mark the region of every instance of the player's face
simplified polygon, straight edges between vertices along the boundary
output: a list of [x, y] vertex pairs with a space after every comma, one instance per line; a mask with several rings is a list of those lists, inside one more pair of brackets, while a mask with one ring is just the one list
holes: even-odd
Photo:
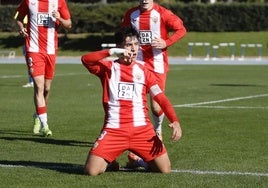
[[140, 6], [143, 11], [146, 11], [152, 9], [153, 5], [153, 2], [155, 1], [151, 0], [140, 0]]
[[138, 51], [139, 47], [139, 42], [136, 36], [134, 36], [128, 37], [130, 36], [126, 37], [125, 42], [123, 44], [123, 48], [127, 50], [128, 52], [129, 53], [125, 56], [124, 57], [124, 64], [131, 64], [131, 63], [136, 61]]

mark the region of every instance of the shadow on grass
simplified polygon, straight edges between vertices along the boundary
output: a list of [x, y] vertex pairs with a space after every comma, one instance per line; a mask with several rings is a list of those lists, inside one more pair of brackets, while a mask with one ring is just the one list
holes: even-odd
[[[32, 137], [24, 137], [30, 134], [26, 133], [25, 135], [23, 131], [0, 131], [0, 139], [2, 140], [15, 141], [19, 140], [20, 141], [26, 141], [40, 143], [44, 144], [48, 144], [64, 146], [74, 146], [85, 147], [89, 147], [93, 146], [94, 142], [88, 142], [73, 140], [63, 140], [55, 139], [51, 137], [43, 137], [36, 135], [32, 135]], [[14, 136], [13, 135], [19, 135], [21, 136]], [[11, 135], [13, 136], [8, 136], [7, 135]], [[3, 135], [4, 135], [6, 136], [2, 136]]]
[[[66, 163], [48, 162], [27, 161], [22, 161], [0, 160], [0, 167], [7, 168], [19, 168], [28, 167], [44, 169], [57, 171], [60, 172], [70, 174], [85, 175], [84, 172], [84, 166], [82, 165]], [[131, 169], [120, 167], [119, 170], [108, 170], [104, 173], [115, 172], [119, 172], [117, 171], [124, 172], [136, 172], [145, 173], [149, 172], [141, 168]]]
[[52, 170], [53, 170], [64, 173], [73, 174], [80, 174], [80, 175], [84, 174], [84, 167], [85, 166], [81, 165], [66, 163], [49, 162], [45, 162], [27, 161], [18, 161], [4, 160], [0, 160], [0, 167], [13, 168], [29, 167], [38, 168]]

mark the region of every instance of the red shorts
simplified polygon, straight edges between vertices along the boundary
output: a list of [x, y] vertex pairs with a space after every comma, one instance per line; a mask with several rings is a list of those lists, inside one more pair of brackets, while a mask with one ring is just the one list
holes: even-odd
[[94, 146], [91, 148], [90, 153], [91, 154], [98, 156], [104, 159], [109, 162], [113, 161], [125, 151], [128, 150], [143, 158], [147, 162], [148, 162], [166, 153], [167, 152], [165, 147], [161, 140], [159, 139], [154, 130], [152, 124], [144, 126], [134, 127], [126, 129], [104, 128], [98, 138], [95, 142]]
[[161, 74], [154, 72], [154, 74], [156, 78], [158, 84], [162, 91], [165, 91], [166, 77], [167, 74], [165, 73], [166, 74]]
[[26, 55], [27, 67], [28, 65], [29, 73], [30, 73], [32, 77], [41, 76], [39, 75], [44, 75], [45, 79], [53, 79], [55, 71], [56, 57], [56, 55], [54, 55], [39, 53], [27, 52]]

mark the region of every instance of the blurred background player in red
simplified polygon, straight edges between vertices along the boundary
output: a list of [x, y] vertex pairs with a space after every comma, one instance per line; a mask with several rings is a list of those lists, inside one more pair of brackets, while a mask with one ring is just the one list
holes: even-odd
[[[30, 72], [29, 71], [27, 67], [28, 82], [29, 83], [24, 84], [22, 87], [26, 88], [33, 87], [34, 83], [33, 84], [33, 79]], [[24, 44], [23, 46], [23, 55], [25, 58], [26, 60], [26, 48]]]
[[[140, 46], [137, 59], [145, 62], [145, 66], [154, 73], [157, 79], [159, 85], [162, 90], [165, 91], [166, 80], [167, 78], [167, 73], [169, 68], [168, 63], [168, 55], [167, 48], [175, 43], [185, 36], [186, 32], [186, 28], [184, 27], [183, 22], [180, 18], [169, 10], [157, 4], [152, 0], [139, 0], [139, 5], [128, 10], [125, 14], [123, 19], [122, 26], [130, 26], [134, 28], [139, 32], [140, 38]], [[164, 117], [163, 111], [157, 102], [150, 98], [151, 107], [155, 130], [160, 139], [162, 139], [162, 124]], [[137, 156], [130, 154], [128, 157], [132, 160], [140, 160]], [[170, 35], [170, 30], [172, 32]]]
[[[33, 87], [33, 80], [31, 75], [28, 69], [27, 67], [27, 69], [28, 81], [29, 82], [22, 86], [22, 87], [26, 88], [31, 87]], [[22, 50], [23, 56], [26, 57], [26, 49], [25, 45], [23, 45]], [[26, 15], [23, 20], [24, 27], [25, 25], [26, 27], [28, 20], [27, 16]], [[17, 19], [18, 13], [17, 11], [14, 17], [14, 19]]]
[[[34, 82], [34, 102], [35, 106], [34, 123], [33, 134], [40, 134], [44, 136], [52, 136], [52, 131], [48, 128], [47, 115], [47, 105], [52, 81], [54, 77], [57, 51], [58, 49], [58, 29], [60, 25], [67, 29], [70, 29], [72, 24], [69, 10], [65, 0], [45, 0], [41, 1], [37, 0], [23, 0], [17, 9], [18, 14], [16, 18], [16, 22], [21, 36], [25, 37], [26, 57], [27, 66]], [[23, 20], [27, 15], [28, 21], [26, 26], [24, 25]]]
[[[109, 164], [116, 160], [117, 157], [125, 151], [128, 150], [142, 157], [148, 165], [149, 169], [154, 172], [171, 173], [171, 164], [165, 146], [156, 134], [153, 126], [150, 120], [147, 105], [147, 94], [149, 93], [153, 99], [157, 101], [163, 109], [167, 116], [171, 124], [168, 126], [173, 129], [172, 136], [172, 141], [177, 141], [181, 138], [182, 134], [181, 128], [177, 117], [175, 111], [170, 102], [158, 85], [154, 74], [145, 67], [142, 62], [136, 61], [139, 45], [139, 36], [136, 30], [130, 27], [123, 27], [115, 33], [115, 42], [117, 48], [113, 48], [89, 53], [82, 56], [81, 60], [83, 64], [89, 72], [99, 77], [103, 88], [103, 106], [105, 113], [104, 124], [101, 132], [90, 151], [85, 166], [85, 173], [92, 176], [95, 176], [104, 172]], [[104, 59], [112, 55], [116, 55], [119, 57], [115, 60], [110, 60]]]

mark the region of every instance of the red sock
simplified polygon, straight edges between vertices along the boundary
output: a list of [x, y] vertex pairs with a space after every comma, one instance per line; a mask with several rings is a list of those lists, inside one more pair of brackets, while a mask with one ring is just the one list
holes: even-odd
[[36, 112], [37, 110], [37, 115], [43, 114], [46, 113], [47, 109], [46, 111], [46, 106], [42, 106], [44, 107], [37, 107]]

